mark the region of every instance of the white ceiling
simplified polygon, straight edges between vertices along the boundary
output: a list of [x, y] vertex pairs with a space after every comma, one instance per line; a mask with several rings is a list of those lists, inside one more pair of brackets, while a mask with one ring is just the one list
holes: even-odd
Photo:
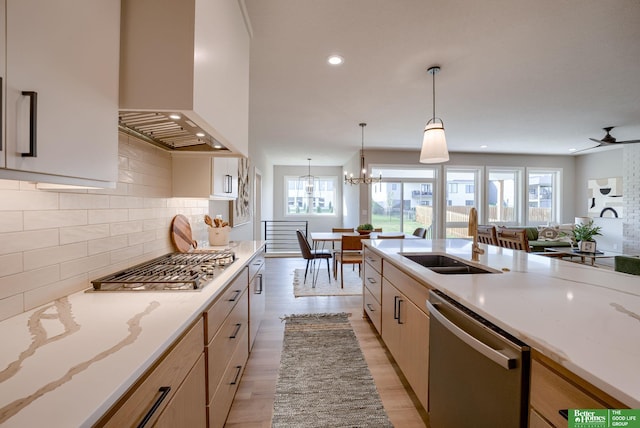
[[[250, 108], [250, 143], [263, 148], [274, 164], [305, 165], [309, 156], [313, 165], [342, 165], [358, 151], [362, 140], [359, 122], [366, 122], [365, 148], [388, 148], [419, 151], [425, 122], [432, 116], [432, 78], [426, 71], [429, 66], [438, 65], [443, 69], [436, 76], [436, 116], [443, 118], [450, 152], [569, 154], [569, 148], [582, 149], [596, 145], [588, 137], [602, 138], [604, 126], [617, 126], [611, 133], [619, 140], [640, 139], [640, 0], [245, 0], [252, 26]], [[330, 53], [344, 56], [346, 62], [338, 68], [325, 63]]]

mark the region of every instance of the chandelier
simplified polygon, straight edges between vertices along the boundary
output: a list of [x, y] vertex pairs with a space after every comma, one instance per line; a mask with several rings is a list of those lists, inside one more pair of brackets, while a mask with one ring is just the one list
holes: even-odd
[[344, 183], [353, 185], [364, 184], [370, 184], [377, 183], [381, 182], [382, 178], [381, 173], [379, 177], [374, 177], [370, 174], [367, 178], [367, 172], [365, 160], [364, 155], [364, 127], [368, 124], [364, 123], [359, 124], [362, 130], [362, 139], [360, 155], [360, 173], [358, 177], [356, 177], [352, 174], [347, 174], [345, 171]]
[[311, 199], [314, 195], [315, 185], [317, 178], [311, 175], [310, 164], [311, 158], [308, 158], [308, 174], [306, 175], [300, 176], [298, 180], [299, 184], [298, 188], [303, 190], [305, 196]]

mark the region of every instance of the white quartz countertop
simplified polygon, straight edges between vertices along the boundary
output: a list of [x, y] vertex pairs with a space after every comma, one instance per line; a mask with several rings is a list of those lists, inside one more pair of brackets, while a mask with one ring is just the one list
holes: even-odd
[[1, 427], [85, 427], [94, 424], [117, 400], [185, 330], [197, 319], [235, 275], [264, 246], [262, 241], [243, 241], [229, 244], [236, 256], [237, 260], [199, 291], [115, 292], [76, 293], [33, 310], [0, 322], [0, 421]]
[[640, 408], [640, 277], [538, 255], [480, 244], [485, 251], [478, 263], [501, 272], [493, 274], [465, 275], [446, 275], [438, 274], [404, 257], [400, 253], [441, 252], [471, 262], [471, 242], [466, 240], [449, 240], [373, 240], [364, 242], [392, 263], [420, 281], [441, 291], [513, 335], [574, 373], [632, 408]]

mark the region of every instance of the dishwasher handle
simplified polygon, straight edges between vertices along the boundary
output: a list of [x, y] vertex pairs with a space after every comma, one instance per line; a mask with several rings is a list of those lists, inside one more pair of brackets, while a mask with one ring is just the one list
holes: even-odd
[[508, 356], [492, 348], [481, 341], [477, 338], [471, 335], [452, 322], [438, 310], [439, 303], [434, 304], [428, 301], [426, 303], [431, 316], [435, 317], [444, 327], [465, 343], [491, 360], [507, 370], [513, 369], [517, 367], [517, 359]]

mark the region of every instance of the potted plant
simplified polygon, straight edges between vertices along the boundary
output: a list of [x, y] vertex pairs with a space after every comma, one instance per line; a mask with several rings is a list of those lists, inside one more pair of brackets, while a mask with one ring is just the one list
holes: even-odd
[[357, 232], [361, 234], [362, 235], [368, 234], [372, 232], [374, 228], [371, 224], [367, 223], [365, 224], [360, 224], [357, 228]]
[[596, 249], [596, 244], [593, 238], [594, 236], [601, 235], [601, 226], [594, 226], [593, 219], [589, 223], [581, 224], [576, 224], [573, 231], [574, 239], [578, 243], [578, 247], [579, 251], [584, 252], [590, 252], [595, 253]]

